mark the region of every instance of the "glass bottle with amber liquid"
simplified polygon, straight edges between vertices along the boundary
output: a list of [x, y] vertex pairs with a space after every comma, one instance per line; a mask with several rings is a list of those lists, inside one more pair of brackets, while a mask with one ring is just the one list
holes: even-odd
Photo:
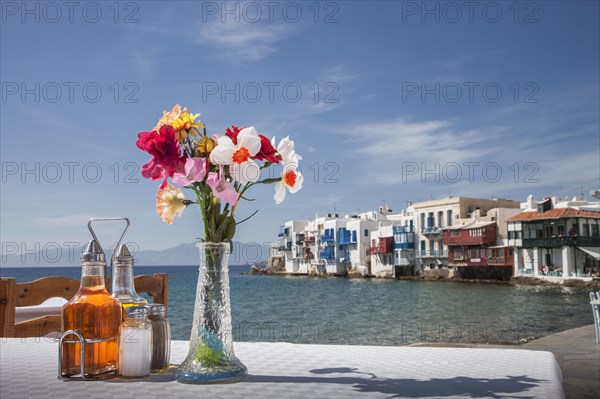
[[[118, 337], [122, 314], [120, 303], [110, 295], [105, 286], [105, 256], [96, 240], [90, 240], [81, 258], [82, 271], [80, 288], [73, 298], [62, 307], [62, 331], [77, 330], [85, 340], [84, 367], [85, 377], [101, 379], [115, 376], [118, 365]], [[69, 377], [80, 374], [80, 344], [72, 334], [65, 339], [62, 350], [62, 376]]]
[[135, 290], [134, 281], [134, 275], [133, 271], [134, 259], [130, 253], [126, 244], [121, 244], [118, 249], [114, 257], [114, 261], [112, 266], [111, 287], [112, 296], [120, 302], [123, 309], [123, 318], [126, 314], [125, 309], [132, 306], [142, 306], [147, 304], [147, 300], [139, 295]]

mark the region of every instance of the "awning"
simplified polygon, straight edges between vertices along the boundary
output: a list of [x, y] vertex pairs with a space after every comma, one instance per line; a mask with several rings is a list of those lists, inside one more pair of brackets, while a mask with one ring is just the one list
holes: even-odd
[[593, 257], [598, 260], [600, 260], [600, 248], [598, 247], [577, 247], [580, 249]]

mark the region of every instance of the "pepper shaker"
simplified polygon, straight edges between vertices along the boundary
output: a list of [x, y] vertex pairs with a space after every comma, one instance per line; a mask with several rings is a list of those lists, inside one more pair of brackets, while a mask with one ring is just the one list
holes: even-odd
[[171, 342], [170, 325], [167, 316], [167, 310], [165, 305], [161, 304], [153, 304], [145, 306], [148, 308], [148, 319], [152, 325], [153, 341], [153, 347], [151, 367], [151, 371], [154, 373], [158, 373], [166, 371], [169, 367], [170, 361], [170, 340]]

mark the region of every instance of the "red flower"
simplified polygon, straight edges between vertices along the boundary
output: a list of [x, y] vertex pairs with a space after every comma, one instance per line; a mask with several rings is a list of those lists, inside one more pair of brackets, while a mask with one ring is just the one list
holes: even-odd
[[239, 133], [243, 128], [242, 129], [238, 128], [238, 126], [233, 125], [229, 128], [227, 128], [225, 134], [232, 140], [235, 145], [237, 145], [237, 137]]
[[183, 172], [187, 154], [181, 155], [181, 148], [176, 136], [174, 128], [170, 125], [163, 125], [158, 132], [154, 131], [150, 132], [142, 132], [138, 134], [138, 138], [136, 145], [142, 150], [149, 153], [153, 158], [142, 167], [142, 175], [146, 178], [150, 178], [153, 180], [164, 178], [161, 189], [166, 186], [168, 177], [172, 177], [175, 172]]
[[278, 164], [282, 160], [281, 156], [277, 152], [277, 151], [273, 146], [269, 139], [263, 135], [258, 134], [261, 141], [261, 148], [259, 152], [252, 159], [259, 160], [266, 160], [266, 161]]

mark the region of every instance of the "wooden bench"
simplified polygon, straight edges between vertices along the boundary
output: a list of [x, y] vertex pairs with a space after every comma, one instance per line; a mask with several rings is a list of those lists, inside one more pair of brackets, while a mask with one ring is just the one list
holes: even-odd
[[[17, 323], [15, 321], [17, 308], [27, 306], [34, 306], [39, 305], [50, 298], [59, 297], [69, 300], [75, 295], [79, 288], [81, 281], [63, 277], [45, 277], [29, 282], [17, 283], [15, 278], [0, 278], [0, 337], [16, 337], [20, 338], [44, 336], [49, 333], [61, 331], [61, 315], [45, 315]], [[145, 293], [153, 297], [153, 303], [159, 303], [168, 306], [168, 274], [158, 273], [152, 276], [144, 275], [136, 276], [134, 280], [135, 288], [138, 293]], [[110, 287], [110, 279], [107, 279], [107, 286]]]

